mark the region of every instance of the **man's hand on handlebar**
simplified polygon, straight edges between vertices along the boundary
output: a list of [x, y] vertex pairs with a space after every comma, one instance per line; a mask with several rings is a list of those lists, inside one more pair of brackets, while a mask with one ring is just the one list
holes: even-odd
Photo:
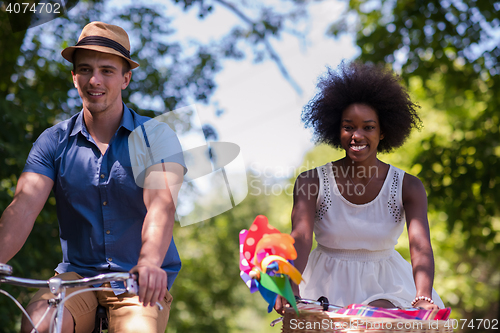
[[139, 293], [139, 299], [145, 306], [149, 305], [154, 306], [161, 301], [165, 297], [167, 286], [167, 273], [162, 269], [154, 265], [141, 264], [134, 267], [129, 272], [133, 274], [136, 273], [140, 276], [138, 277]]

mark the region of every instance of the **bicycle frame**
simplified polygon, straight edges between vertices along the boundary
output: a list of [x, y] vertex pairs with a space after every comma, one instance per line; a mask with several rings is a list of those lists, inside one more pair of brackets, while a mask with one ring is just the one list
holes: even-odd
[[[70, 288], [91, 286], [113, 281], [121, 281], [125, 282], [126, 292], [136, 295], [138, 292], [138, 288], [135, 275], [125, 272], [108, 273], [99, 275], [93, 277], [74, 280], [63, 280], [57, 277], [53, 277], [47, 280], [39, 280], [15, 277], [11, 276], [12, 272], [12, 268], [8, 265], [0, 264], [0, 285], [3, 283], [24, 287], [43, 288], [48, 288], [55, 297], [49, 301], [49, 307], [57, 307], [51, 321], [52, 332], [57, 333], [61, 333], [64, 308], [64, 302], [73, 296], [88, 291], [105, 290], [116, 291], [116, 288], [95, 288], [77, 291], [66, 297], [66, 289]], [[22, 306], [8, 293], [0, 289], [1, 292], [12, 299], [21, 309], [33, 326], [34, 331], [38, 333], [37, 326], [32, 321]], [[48, 311], [47, 310], [41, 320], [43, 320]]]

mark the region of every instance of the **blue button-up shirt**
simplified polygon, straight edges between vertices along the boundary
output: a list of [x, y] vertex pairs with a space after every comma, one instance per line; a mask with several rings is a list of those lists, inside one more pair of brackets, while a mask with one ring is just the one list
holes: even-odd
[[[143, 200], [143, 188], [137, 185], [134, 178], [129, 151], [128, 137], [133, 130], [151, 119], [137, 114], [125, 106], [121, 123], [103, 156], [85, 126], [82, 112], [44, 131], [34, 144], [25, 165], [24, 172], [35, 172], [51, 178], [54, 182], [53, 189], [56, 199], [63, 259], [56, 269], [58, 273], [72, 271], [87, 277], [114, 271], [128, 271], [137, 264], [141, 247], [141, 232], [147, 210]], [[167, 272], [169, 290], [181, 267], [181, 263], [173, 238], [161, 268]], [[181, 151], [179, 141], [174, 133], [165, 123], [166, 129], [162, 142], [176, 151]], [[186, 167], [181, 154], [172, 154], [164, 158], [165, 162], [176, 162]]]

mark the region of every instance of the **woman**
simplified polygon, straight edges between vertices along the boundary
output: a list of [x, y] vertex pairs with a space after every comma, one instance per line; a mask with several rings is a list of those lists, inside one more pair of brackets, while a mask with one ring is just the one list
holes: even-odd
[[[343, 306], [355, 303], [387, 308], [398, 307], [421, 307], [427, 309], [443, 308], [444, 304], [433, 289], [434, 263], [429, 233], [426, 193], [421, 180], [378, 159], [378, 152], [387, 152], [402, 145], [413, 128], [420, 126], [420, 120], [416, 112], [417, 105], [412, 102], [397, 76], [381, 67], [359, 63], [343, 64], [335, 71], [329, 70], [318, 85], [320, 91], [305, 108], [302, 117], [306, 127], [313, 127], [317, 142], [344, 149], [346, 154], [344, 158], [302, 173], [296, 180], [292, 216], [292, 233], [298, 255], [295, 265], [306, 281], [293, 291], [302, 298], [315, 299], [325, 295], [332, 304]], [[394, 248], [404, 228], [405, 219], [408, 231], [411, 260], [411, 266]], [[319, 246], [311, 252], [313, 232]], [[281, 313], [283, 299], [278, 299], [275, 309]]]

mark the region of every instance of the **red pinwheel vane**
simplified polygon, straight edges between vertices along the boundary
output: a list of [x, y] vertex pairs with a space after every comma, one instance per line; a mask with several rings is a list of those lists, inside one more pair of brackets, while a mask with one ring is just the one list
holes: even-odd
[[290, 283], [289, 278], [298, 285], [302, 281], [302, 277], [300, 273], [293, 265], [293, 261], [298, 257], [294, 245], [294, 240], [290, 235], [280, 233], [280, 231], [269, 224], [267, 218], [262, 215], [258, 215], [255, 219], [249, 230], [242, 230], [239, 235], [240, 245], [240, 275], [249, 288], [252, 293], [258, 290], [264, 299], [269, 303], [268, 312], [271, 312], [278, 295], [283, 296], [293, 307], [298, 312], [294, 295]]

